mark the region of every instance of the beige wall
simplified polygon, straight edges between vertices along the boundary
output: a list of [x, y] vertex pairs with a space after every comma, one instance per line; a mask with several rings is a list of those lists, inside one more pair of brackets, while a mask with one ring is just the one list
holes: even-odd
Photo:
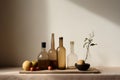
[[120, 52], [120, 46], [119, 48], [120, 40], [120, 9], [119, 11], [120, 4], [119, 6], [120, 1], [118, 0], [66, 0], [1, 0], [0, 3], [0, 9], [1, 11], [0, 16], [1, 20], [0, 27], [0, 43], [2, 47], [0, 49], [0, 62], [0, 66], [21, 66], [22, 62], [27, 59], [30, 60], [36, 59], [37, 56], [40, 51], [40, 45], [41, 41], [46, 41], [47, 43], [47, 51], [50, 47], [50, 35], [53, 31], [55, 33], [56, 47], [57, 49], [58, 43], [58, 37], [63, 35], [64, 39], [64, 44], [67, 50], [67, 56], [70, 52], [69, 47], [69, 42], [72, 40], [76, 41], [75, 42], [75, 52], [78, 56], [80, 60], [80, 58], [84, 58], [85, 52], [85, 51], [82, 47], [84, 38], [91, 32], [94, 31], [95, 33], [95, 41], [99, 44], [95, 47], [91, 47], [91, 64], [97, 66], [120, 66], [119, 60]]
[[31, 60], [32, 59], [36, 59], [37, 56], [40, 51], [40, 45], [41, 41], [47, 41], [47, 40], [46, 36], [48, 31], [47, 30], [47, 18], [46, 20], [47, 14], [46, 1], [44, 0], [35, 0], [37, 1], [29, 0], [3, 0], [1, 1], [2, 7], [2, 15], [1, 13], [2, 21], [2, 26], [1, 26], [3, 30], [2, 29], [3, 34], [2, 39], [3, 39], [2, 44], [2, 51], [0, 60], [1, 66], [20, 66], [23, 61], [27, 59]]
[[120, 62], [119, 64], [120, 58], [119, 60], [120, 52], [120, 46], [119, 48], [120, 40], [120, 36], [119, 38], [120, 32], [120, 9], [119, 11], [120, 4], [119, 6], [120, 0], [49, 0], [49, 8], [48, 6], [49, 14], [49, 22], [48, 20], [49, 26], [49, 32], [55, 32], [56, 34], [56, 38], [58, 38], [57, 36], [63, 35], [64, 37], [64, 43], [67, 49], [67, 53], [68, 55], [70, 51], [69, 48], [69, 44], [70, 40], [74, 40], [75, 42], [75, 54], [76, 52], [79, 58], [84, 58], [85, 52], [83, 48], [84, 38], [91, 32], [94, 31], [95, 35], [94, 41], [97, 42], [98, 45], [94, 47], [91, 47], [90, 51], [91, 55], [91, 65], [98, 66], [120, 66]]

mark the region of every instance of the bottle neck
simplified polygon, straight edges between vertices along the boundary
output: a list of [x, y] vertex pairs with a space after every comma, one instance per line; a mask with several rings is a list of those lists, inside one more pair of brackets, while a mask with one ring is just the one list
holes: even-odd
[[55, 49], [55, 45], [54, 42], [55, 44], [54, 39], [54, 33], [52, 33], [51, 42], [51, 49]]
[[47, 49], [42, 47], [41, 51], [43, 52], [47, 51], [45, 50]]
[[63, 38], [59, 38], [59, 47], [63, 47]]
[[70, 42], [70, 49], [72, 54], [74, 54], [74, 42]]

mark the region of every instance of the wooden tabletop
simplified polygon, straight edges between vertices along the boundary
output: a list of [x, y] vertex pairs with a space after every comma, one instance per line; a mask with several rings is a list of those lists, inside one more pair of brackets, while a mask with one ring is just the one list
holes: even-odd
[[[57, 73], [53, 73], [55, 72], [47, 74], [45, 73], [40, 74], [38, 70], [38, 73], [36, 74], [32, 73], [30, 74], [24, 73], [26, 74], [21, 74], [19, 73], [23, 70], [20, 68], [0, 68], [0, 80], [120, 80], [120, 67], [94, 67], [101, 72], [99, 74], [97, 73], [75, 73], [79, 71], [75, 70], [71, 71], [74, 73], [65, 73], [57, 74], [61, 71], [57, 70], [55, 70], [59, 72]], [[66, 72], [70, 72], [70, 70], [66, 70]], [[51, 72], [53, 71], [48, 71]]]

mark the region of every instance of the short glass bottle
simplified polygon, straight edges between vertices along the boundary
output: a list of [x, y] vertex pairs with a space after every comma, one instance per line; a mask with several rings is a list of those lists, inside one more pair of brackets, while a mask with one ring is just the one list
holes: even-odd
[[77, 62], [78, 58], [76, 54], [74, 52], [74, 41], [70, 41], [70, 53], [67, 57], [67, 68], [68, 68], [70, 69], [75, 68], [75, 63]]
[[46, 49], [46, 42], [42, 42], [41, 47], [41, 51], [39, 55], [38, 56], [38, 65], [41, 70], [49, 69], [48, 68], [49, 64], [48, 55]]
[[52, 66], [52, 69], [57, 69], [57, 64], [58, 66], [57, 61], [57, 54], [55, 48], [54, 35], [54, 33], [52, 33], [51, 40], [51, 48], [48, 52], [49, 62], [50, 60], [50, 66]]

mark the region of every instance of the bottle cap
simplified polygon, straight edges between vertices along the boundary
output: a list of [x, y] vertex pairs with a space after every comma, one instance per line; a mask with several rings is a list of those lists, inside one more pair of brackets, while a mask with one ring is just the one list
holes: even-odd
[[70, 44], [74, 44], [74, 41], [70, 41]]
[[54, 33], [51, 34], [54, 36]]
[[63, 37], [59, 37], [59, 39], [63, 39]]
[[42, 42], [42, 48], [46, 48], [46, 42]]

